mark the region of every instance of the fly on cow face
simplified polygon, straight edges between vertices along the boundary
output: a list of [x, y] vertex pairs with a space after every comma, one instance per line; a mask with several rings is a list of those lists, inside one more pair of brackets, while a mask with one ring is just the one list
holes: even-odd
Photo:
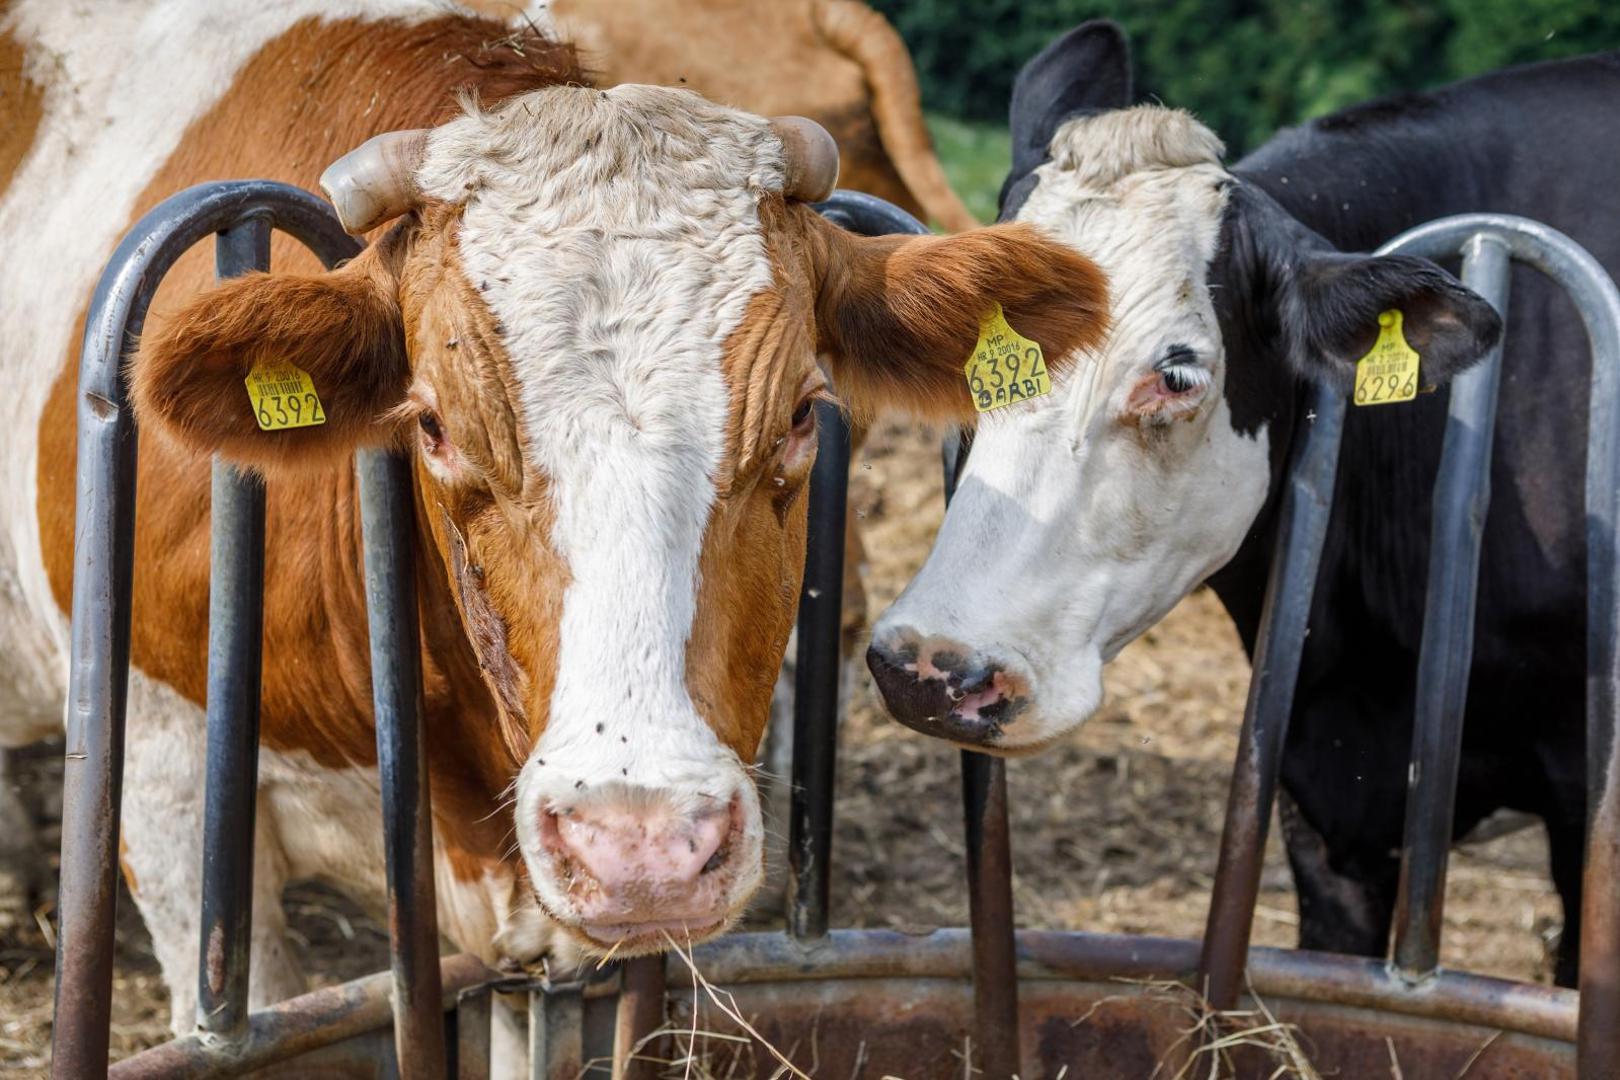
[[[341, 159], [322, 179], [351, 232], [400, 221], [351, 264], [323, 276], [251, 276], [198, 299], [137, 358], [134, 394], [145, 421], [184, 442], [267, 470], [340, 469], [357, 443], [401, 439], [417, 453], [421, 534], [438, 550], [441, 588], [460, 635], [424, 628], [471, 659], [459, 665], [484, 686], [457, 688], [518, 771], [514, 811], [519, 847], [539, 904], [588, 948], [659, 948], [666, 932], [714, 933], [736, 918], [761, 877], [762, 828], [757, 793], [745, 767], [757, 750], [804, 569], [807, 479], [815, 453], [815, 402], [834, 387], [852, 410], [867, 415], [883, 404], [953, 419], [972, 414], [960, 367], [993, 303], [1056, 361], [1095, 341], [1106, 321], [1103, 278], [1085, 257], [1022, 226], [998, 226], [953, 237], [853, 237], [804, 205], [829, 194], [837, 164], [830, 138], [806, 121], [762, 120], [671, 89], [623, 86], [607, 91], [552, 86], [430, 129], [377, 136]], [[322, 426], [260, 433], [245, 412], [240, 373], [264, 352], [300, 364], [318, 387], [329, 418]]]

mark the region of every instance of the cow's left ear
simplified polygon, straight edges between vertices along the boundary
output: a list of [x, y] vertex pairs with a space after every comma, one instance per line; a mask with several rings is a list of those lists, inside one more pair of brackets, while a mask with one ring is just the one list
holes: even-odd
[[1401, 311], [1403, 336], [1420, 357], [1420, 378], [1426, 386], [1444, 383], [1483, 358], [1501, 337], [1502, 320], [1489, 303], [1432, 262], [1408, 256], [1361, 256], [1332, 251], [1307, 252], [1290, 268], [1292, 280], [1285, 285], [1279, 314], [1293, 364], [1303, 365], [1305, 377], [1348, 387], [1353, 383], [1356, 362], [1369, 353], [1379, 338], [1381, 312]]
[[889, 408], [926, 418], [962, 421], [975, 415], [964, 369], [979, 340], [981, 321], [999, 303], [1008, 324], [1019, 334], [1040, 344], [1048, 368], [1056, 375], [1102, 336], [1108, 324], [1108, 293], [1105, 275], [1090, 259], [1022, 224], [983, 227], [948, 236], [858, 236], [811, 214], [811, 271], [816, 289], [817, 349], [828, 357], [835, 391], [856, 416], [867, 417]]

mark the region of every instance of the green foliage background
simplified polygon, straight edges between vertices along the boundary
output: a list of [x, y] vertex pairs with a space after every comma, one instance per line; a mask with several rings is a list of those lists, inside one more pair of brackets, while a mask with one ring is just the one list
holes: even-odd
[[894, 22], [914, 53], [928, 110], [960, 119], [1004, 124], [1011, 85], [1020, 65], [1060, 33], [1089, 18], [1110, 17], [1121, 23], [1132, 37], [1139, 94], [1191, 110], [1225, 138], [1233, 159], [1277, 129], [1383, 93], [1438, 85], [1500, 66], [1620, 47], [1620, 0], [1440, 0], [1424, 3], [1391, 0], [869, 0]]

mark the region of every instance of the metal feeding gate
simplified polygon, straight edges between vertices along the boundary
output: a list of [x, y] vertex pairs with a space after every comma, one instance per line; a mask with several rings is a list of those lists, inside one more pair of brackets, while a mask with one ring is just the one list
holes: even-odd
[[[1580, 993], [1438, 969], [1438, 949], [1501, 350], [1455, 383], [1440, 470], [1418, 683], [1413, 760], [1393, 961], [1248, 947], [1264, 844], [1333, 489], [1346, 400], [1340, 392], [1316, 388], [1292, 458], [1204, 942], [1103, 934], [1013, 930], [1006, 780], [1001, 760], [962, 755], [972, 933], [827, 929], [849, 433], [836, 409], [821, 405], [796, 677], [787, 933], [736, 933], [694, 949], [696, 966], [719, 991], [704, 996], [682, 957], [644, 959], [547, 979], [503, 978], [468, 956], [438, 957], [421, 701], [409, 459], [376, 451], [358, 455], [366, 585], [388, 875], [392, 970], [249, 1013], [246, 1007], [262, 609], [264, 489], [257, 479], [214, 465], [205, 844], [197, 1031], [117, 1064], [114, 1076], [217, 1076], [279, 1064], [294, 1074], [366, 1063], [384, 1076], [488, 1076], [492, 998], [498, 992], [529, 994], [529, 1074], [563, 1079], [608, 1059], [616, 1076], [643, 1075], [686, 1052], [684, 1031], [714, 1033], [715, 1074], [776, 1075], [780, 1047], [804, 1073], [829, 1076], [1008, 1076], [1141, 1077], [1191, 1051], [1184, 1014], [1142, 983], [1176, 979], [1228, 1010], [1250, 993], [1299, 1030], [1324, 1075], [1389, 1075], [1392, 1048], [1411, 1076], [1620, 1078], [1620, 763], [1614, 735], [1620, 673], [1620, 294], [1594, 259], [1562, 234], [1517, 217], [1467, 214], [1410, 230], [1381, 251], [1462, 260], [1464, 281], [1505, 311], [1510, 258], [1536, 266], [1567, 290], [1584, 320], [1594, 352], [1587, 493], [1589, 560], [1588, 751], [1590, 794]], [[330, 265], [358, 251], [318, 198], [284, 184], [210, 183], [184, 191], [147, 213], [117, 250], [97, 289], [87, 324], [79, 390], [78, 492], [53, 1065], [58, 1078], [107, 1074], [124, 716], [129, 661], [136, 441], [121, 369], [160, 278], [185, 249], [214, 232], [219, 277], [268, 267], [270, 228], [288, 231]], [[875, 198], [841, 191], [819, 209], [836, 223], [869, 234], [925, 231], [912, 217]], [[962, 456], [953, 439], [945, 449], [948, 493]], [[1265, 1076], [1275, 1067], [1237, 1054], [1238, 1071]], [[770, 1045], [727, 1040], [745, 1025]]]

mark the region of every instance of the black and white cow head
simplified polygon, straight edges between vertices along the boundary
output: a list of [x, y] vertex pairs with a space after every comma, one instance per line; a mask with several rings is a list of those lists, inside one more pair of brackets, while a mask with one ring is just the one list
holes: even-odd
[[1012, 103], [1013, 169], [1003, 189], [1003, 218], [1027, 222], [1098, 261], [1112, 280], [1112, 329], [1048, 396], [983, 415], [953, 503], [924, 568], [877, 625], [868, 660], [895, 717], [929, 734], [1001, 754], [1035, 751], [1083, 722], [1102, 702], [1102, 666], [1237, 552], [1268, 501], [1303, 381], [1350, 385], [1356, 362], [1377, 340], [1380, 311], [1400, 309], [1426, 385], [1443, 382], [1484, 355], [1500, 334], [1500, 321], [1487, 303], [1427, 260], [1345, 254], [1221, 166], [1222, 142], [1187, 113], [1158, 106], [1131, 106], [1130, 56], [1122, 33], [1111, 23], [1086, 23], [1046, 49], [1021, 72]]

